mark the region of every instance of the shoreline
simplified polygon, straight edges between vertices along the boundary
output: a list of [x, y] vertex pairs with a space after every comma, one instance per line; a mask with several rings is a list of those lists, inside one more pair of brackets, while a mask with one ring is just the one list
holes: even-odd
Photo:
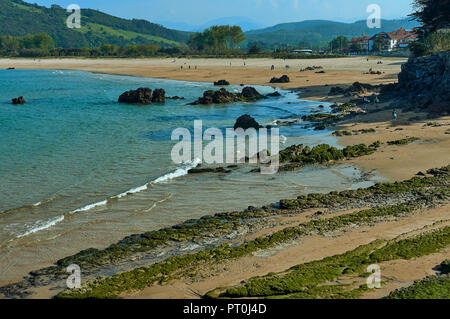
[[[345, 161], [344, 163], [355, 165], [364, 172], [376, 170], [382, 176], [393, 182], [407, 180], [420, 171], [424, 173], [431, 168], [443, 167], [448, 164], [445, 150], [450, 149], [450, 135], [447, 134], [450, 117], [445, 117], [432, 121], [438, 124], [437, 126], [428, 126], [427, 114], [407, 113], [402, 113], [399, 121], [393, 123], [389, 109], [361, 116], [339, 123], [334, 129], [356, 130], [375, 129], [376, 133], [359, 134], [351, 136], [338, 137], [338, 143], [342, 146], [354, 145], [360, 143], [369, 144], [379, 140], [384, 143], [410, 137], [416, 137], [420, 139], [417, 143], [395, 146], [383, 146], [380, 151], [370, 155]], [[347, 71], [330, 71], [330, 77], [339, 73], [344, 73], [332, 83], [325, 79], [327, 86], [323, 84], [324, 79], [320, 75], [313, 72], [304, 72], [309, 75], [308, 86], [298, 86], [302, 81], [297, 79], [288, 84], [277, 85], [282, 89], [306, 92], [306, 96], [300, 93], [299, 98], [329, 102], [338, 100], [345, 101], [345, 98], [330, 98], [322, 93], [329, 90], [331, 85], [347, 85], [352, 83], [352, 79], [359, 76], [360, 69], [351, 71], [350, 82]], [[174, 284], [153, 286], [148, 290], [143, 290], [141, 294], [132, 293], [124, 296], [134, 298], [139, 297], [152, 298], [177, 296], [185, 299], [186, 295], [179, 295], [176, 291], [180, 289], [184, 291], [190, 286], [180, 285], [183, 280], [174, 279]], [[257, 82], [251, 85], [271, 85], [266, 82], [262, 83], [271, 73], [267, 70], [263, 70], [256, 68], [252, 72], [252, 78]], [[281, 261], [272, 267], [260, 269], [259, 273], [263, 275], [271, 270], [282, 271], [290, 264]], [[208, 82], [212, 79], [219, 80], [216, 75], [216, 68], [220, 70], [219, 65], [209, 68], [202, 82]], [[383, 83], [392, 83], [392, 78], [383, 79], [372, 75], [370, 81], [361, 80], [362, 83], [378, 84]], [[222, 77], [234, 84], [241, 84], [236, 82], [235, 73], [244, 77], [245, 73], [241, 69], [226, 73], [234, 77]], [[420, 218], [417, 225], [424, 226], [439, 222], [442, 212], [424, 223]], [[324, 256], [337, 253], [336, 247], [332, 240], [328, 251]], [[361, 234], [359, 238], [353, 245], [367, 243], [368, 237]], [[229, 276], [222, 279], [228, 286], [237, 280]], [[169, 71], [166, 67], [167, 76], [174, 80], [181, 80], [173, 77], [173, 71]], [[389, 234], [389, 227], [380, 228], [380, 234]], [[284, 224], [280, 221], [268, 229], [276, 229]], [[393, 232], [399, 235], [403, 234], [402, 226]], [[85, 70], [86, 71], [108, 74], [112, 72]], [[274, 75], [279, 76], [292, 71], [284, 72], [278, 71]], [[119, 75], [142, 76], [138, 74], [131, 74], [115, 73]], [[443, 207], [443, 212], [448, 213], [448, 205]], [[408, 119], [413, 117], [420, 117], [412, 122]], [[307, 60], [308, 65], [315, 65], [311, 60]], [[125, 69], [120, 72], [133, 71], [130, 69]], [[336, 83], [338, 81], [342, 81], [342, 77], [346, 79], [344, 82]], [[288, 250], [282, 249], [277, 255]], [[0, 68], [4, 62], [0, 59]], [[321, 85], [312, 85], [320, 81]], [[309, 261], [314, 255], [310, 253]], [[190, 77], [190, 81], [197, 80]], [[201, 290], [204, 294], [205, 287]], [[306, 249], [311, 246], [305, 245]], [[262, 219], [262, 223], [267, 222]], [[210, 272], [210, 276], [215, 277]], [[232, 265], [237, 266], [230, 261]]]
[[[303, 90], [303, 98], [318, 101], [325, 101], [324, 97], [330, 88], [326, 86], [351, 84], [356, 81], [374, 84], [396, 82], [396, 75], [400, 70], [400, 64], [407, 60], [403, 58], [371, 58], [368, 63], [365, 57], [350, 57], [344, 58], [304, 59], [288, 60], [263, 58], [247, 60], [244, 68], [242, 59], [176, 59], [176, 63], [172, 63], [173, 58], [133, 59], [81, 59], [77, 58], [63, 59], [0, 59], [0, 68], [14, 67], [18, 69], [43, 69], [82, 70], [97, 73], [134, 76], [147, 78], [166, 79], [201, 82], [213, 82], [224, 78], [232, 84], [261, 85], [274, 86], [287, 90]], [[272, 77], [279, 77], [285, 74], [291, 78], [291, 83], [278, 83], [274, 85], [269, 82]], [[309, 66], [322, 66], [325, 73], [315, 73], [315, 71], [305, 71], [301, 72], [298, 70]], [[364, 74], [371, 68], [386, 72], [380, 75], [374, 75]], [[386, 61], [384, 65], [378, 65], [375, 61], [380, 60]], [[270, 70], [271, 65], [275, 65], [275, 71]], [[181, 70], [181, 65], [186, 66]], [[189, 64], [193, 69], [188, 69]], [[228, 66], [231, 60], [232, 66]], [[197, 71], [193, 68], [197, 66]]]

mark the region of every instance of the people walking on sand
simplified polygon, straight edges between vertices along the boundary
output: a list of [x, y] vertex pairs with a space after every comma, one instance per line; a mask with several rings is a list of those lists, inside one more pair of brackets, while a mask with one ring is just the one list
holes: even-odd
[[397, 120], [398, 118], [398, 114], [396, 110], [394, 109], [392, 113], [393, 119], [393, 120]]

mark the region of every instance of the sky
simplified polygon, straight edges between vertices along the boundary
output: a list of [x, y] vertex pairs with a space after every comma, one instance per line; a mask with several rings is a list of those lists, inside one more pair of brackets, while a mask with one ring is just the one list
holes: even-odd
[[65, 8], [70, 4], [77, 4], [82, 8], [96, 9], [123, 18], [130, 18], [145, 19], [151, 21], [168, 21], [193, 25], [202, 25], [211, 20], [219, 18], [242, 16], [247, 17], [262, 26], [271, 26], [279, 23], [318, 19], [346, 22], [353, 22], [359, 20], [366, 19], [370, 14], [365, 11], [370, 4], [377, 4], [381, 7], [381, 19], [393, 19], [406, 17], [412, 10], [412, 0], [125, 0], [33, 0], [28, 2], [37, 3], [48, 7], [52, 4], [57, 4]]

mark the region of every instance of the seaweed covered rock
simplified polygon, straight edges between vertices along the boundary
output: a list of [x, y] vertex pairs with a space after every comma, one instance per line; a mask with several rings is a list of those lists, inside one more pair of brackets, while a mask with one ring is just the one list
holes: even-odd
[[241, 128], [245, 130], [251, 128], [253, 128], [257, 130], [262, 127], [256, 120], [249, 115], [247, 114], [245, 114], [238, 118], [234, 126], [234, 128], [235, 130], [239, 128]]
[[228, 81], [224, 80], [221, 80], [214, 82], [214, 86], [227, 86], [231, 84]]
[[280, 78], [274, 77], [270, 80], [270, 83], [288, 83], [290, 82], [290, 78], [286, 75], [281, 76]]
[[340, 87], [332, 87], [328, 95], [332, 96], [337, 95], [344, 95], [349, 96], [357, 94], [365, 94], [369, 92], [377, 90], [381, 88], [381, 86], [374, 86], [370, 84], [367, 84], [358, 82], [354, 82], [351, 86], [346, 89], [344, 89]]
[[26, 100], [22, 97], [24, 96], [21, 96], [17, 98], [13, 98], [12, 101], [13, 104], [18, 105], [25, 104], [26, 102]]
[[241, 93], [234, 93], [227, 91], [224, 87], [216, 91], [212, 90], [205, 91], [202, 96], [196, 101], [190, 104], [193, 105], [225, 104], [236, 102], [241, 102], [254, 101], [265, 98], [265, 96], [261, 95], [257, 90], [252, 87], [245, 87]]
[[337, 87], [332, 87], [330, 90], [330, 91], [328, 95], [330, 96], [341, 95], [345, 93], [345, 89], [335, 86]]

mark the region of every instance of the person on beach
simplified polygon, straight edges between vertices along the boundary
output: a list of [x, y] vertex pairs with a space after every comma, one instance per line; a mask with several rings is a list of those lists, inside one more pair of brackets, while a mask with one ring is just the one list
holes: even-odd
[[396, 110], [394, 109], [392, 113], [393, 119], [394, 121], [398, 119], [398, 114]]
[[275, 66], [273, 64], [271, 67], [272, 72], [275, 68]]

